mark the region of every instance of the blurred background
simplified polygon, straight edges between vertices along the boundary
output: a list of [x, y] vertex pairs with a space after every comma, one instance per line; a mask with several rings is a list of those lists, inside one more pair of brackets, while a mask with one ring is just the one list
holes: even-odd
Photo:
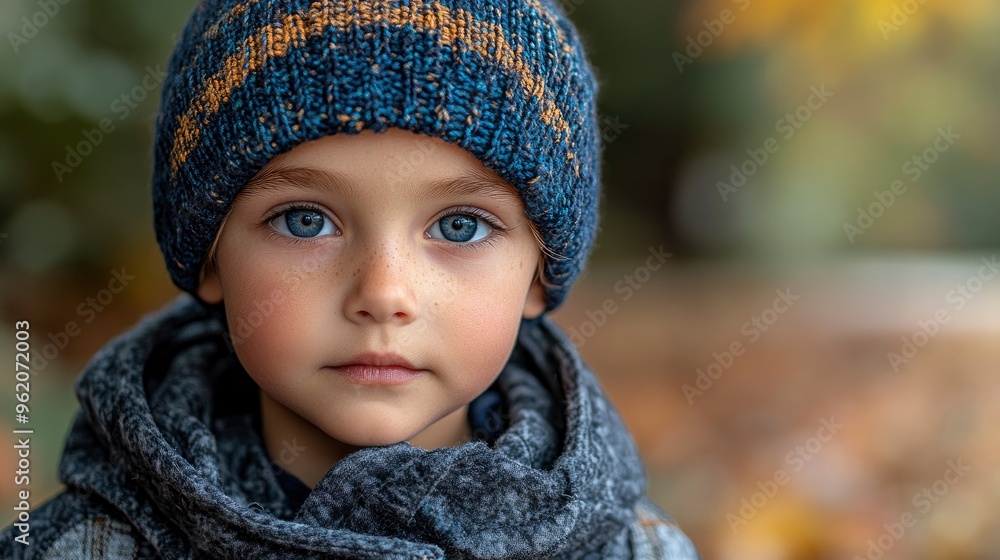
[[[598, 374], [635, 436], [649, 470], [651, 497], [675, 517], [706, 559], [994, 559], [1000, 557], [1000, 378], [995, 374], [1000, 358], [1000, 224], [993, 209], [1000, 206], [1000, 3], [990, 0], [699, 0], [559, 0], [583, 34], [601, 83], [600, 111], [605, 152], [602, 231], [589, 271], [556, 315]], [[0, 9], [0, 254], [0, 357], [13, 362], [14, 321], [27, 320], [45, 364], [32, 375], [32, 495], [35, 506], [59, 489], [55, 469], [70, 419], [77, 409], [71, 383], [97, 348], [176, 295], [153, 237], [149, 186], [152, 132], [159, 94], [158, 75], [194, 1], [67, 0], [48, 14], [36, 0], [5, 0]], [[13, 379], [0, 397], [0, 472], [13, 474]], [[13, 520], [14, 477], [0, 476], [0, 519]], [[109, 297], [108, 282], [120, 271], [135, 277], [121, 293]]]

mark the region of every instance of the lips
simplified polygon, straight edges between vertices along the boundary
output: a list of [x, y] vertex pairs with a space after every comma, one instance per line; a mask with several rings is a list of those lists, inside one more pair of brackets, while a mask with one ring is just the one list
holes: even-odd
[[364, 353], [356, 356], [342, 364], [331, 368], [339, 374], [358, 384], [371, 385], [398, 385], [406, 383], [422, 375], [425, 370], [418, 369], [410, 362], [398, 354], [390, 354]]

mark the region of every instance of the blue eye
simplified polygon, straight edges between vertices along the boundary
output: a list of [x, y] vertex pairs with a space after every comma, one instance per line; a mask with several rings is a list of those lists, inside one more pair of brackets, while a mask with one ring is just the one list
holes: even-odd
[[309, 238], [337, 233], [337, 230], [333, 223], [317, 210], [309, 208], [292, 208], [279, 213], [271, 222], [274, 228], [284, 234], [298, 238]]
[[438, 220], [431, 228], [429, 234], [434, 238], [443, 238], [454, 243], [467, 243], [482, 240], [494, 229], [482, 219], [474, 215], [462, 213], [445, 216]]

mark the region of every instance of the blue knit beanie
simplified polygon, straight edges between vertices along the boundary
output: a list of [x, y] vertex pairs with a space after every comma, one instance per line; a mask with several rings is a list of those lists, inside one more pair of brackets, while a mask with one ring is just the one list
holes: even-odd
[[174, 283], [196, 296], [200, 271], [210, 247], [239, 190], [274, 157], [310, 140], [333, 134], [356, 134], [368, 128], [380, 133], [392, 126], [435, 137], [462, 147], [520, 191], [526, 211], [549, 251], [544, 264], [547, 311], [559, 306], [586, 263], [597, 229], [600, 170], [600, 140], [596, 110], [597, 83], [575, 28], [552, 0], [351, 1], [347, 0], [204, 0], [196, 7], [170, 60], [157, 122], [152, 186], [156, 235]]

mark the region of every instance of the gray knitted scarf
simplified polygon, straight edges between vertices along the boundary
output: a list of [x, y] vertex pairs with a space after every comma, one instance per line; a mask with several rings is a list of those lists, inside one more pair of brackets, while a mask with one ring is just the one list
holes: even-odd
[[76, 384], [82, 409], [71, 430], [60, 467], [60, 478], [71, 488], [99, 496], [116, 508], [163, 557], [395, 559], [470, 558], [627, 558], [626, 525], [634, 519], [633, 507], [645, 495], [645, 473], [631, 437], [597, 382], [564, 335], [546, 318], [523, 322], [514, 354], [497, 382], [508, 405], [509, 426], [492, 447], [480, 441], [428, 451], [403, 443], [359, 450], [335, 464], [294, 513], [282, 491], [248, 411], [256, 390], [226, 345], [222, 325], [186, 293], [101, 349]]

